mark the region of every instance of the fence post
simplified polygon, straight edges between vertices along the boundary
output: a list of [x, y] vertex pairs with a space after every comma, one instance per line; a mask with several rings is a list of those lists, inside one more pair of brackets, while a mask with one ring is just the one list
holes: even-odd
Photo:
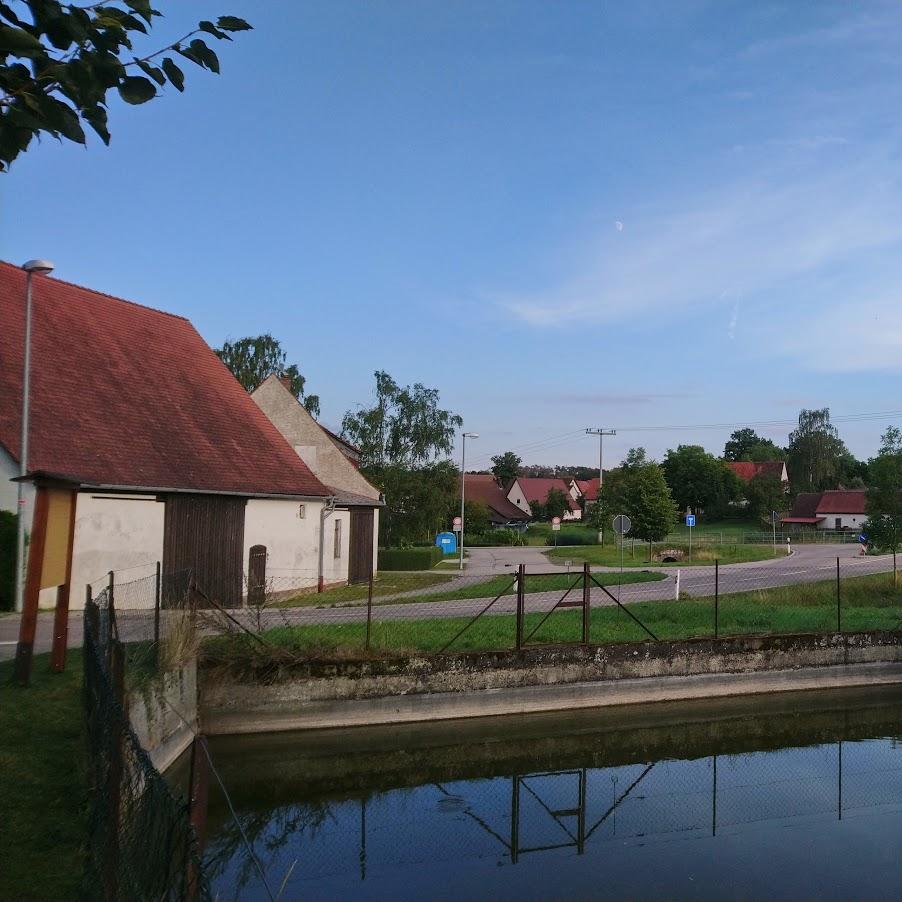
[[154, 644], [157, 649], [160, 641], [160, 621], [161, 599], [161, 562], [157, 561], [155, 571], [155, 602], [154, 625]]
[[715, 584], [714, 607], [714, 636], [716, 640], [718, 638], [719, 624], [719, 559], [715, 559]]
[[109, 764], [107, 776], [106, 794], [108, 800], [107, 835], [105, 839], [106, 852], [104, 874], [104, 886], [107, 900], [118, 900], [119, 852], [119, 827], [121, 820], [121, 809], [123, 762], [123, 718], [128, 718], [125, 712], [124, 655], [123, 648], [120, 642], [111, 640], [109, 650], [109, 671], [112, 694], [123, 710], [112, 715], [105, 727], [109, 732]]
[[522, 650], [524, 625], [525, 588], [524, 584], [525, 578], [525, 565], [519, 564], [517, 572], [516, 616], [516, 631], [515, 646], [517, 651]]
[[583, 567], [583, 610], [582, 641], [583, 645], [588, 646], [590, 635], [590, 566], [588, 561], [585, 561]]
[[369, 576], [368, 584], [367, 607], [366, 632], [365, 637], [365, 651], [370, 651], [371, 637], [372, 601], [373, 597], [373, 592], [374, 574], [371, 572]]
[[[197, 842], [197, 858], [201, 858], [206, 833], [209, 792], [209, 762], [206, 752], [204, 737], [198, 735], [194, 738], [191, 749], [189, 788], [189, 821], [194, 831]], [[186, 851], [186, 900], [193, 900], [197, 898], [200, 890], [200, 877], [198, 862], [192, 854], [193, 850], [190, 843]]]
[[[108, 611], [107, 634], [106, 640], [108, 645], [108, 655], [111, 655], [112, 642], [114, 635], [114, 622], [115, 618], [114, 597], [114, 573], [112, 570], [108, 572]], [[108, 666], [112, 669], [112, 659], [108, 656]]]
[[837, 555], [836, 564], [836, 590], [837, 612], [837, 632], [841, 632], [841, 602], [840, 579], [840, 559]]
[[894, 548], [893, 553], [893, 587], [896, 588], [897, 586], [897, 578], [896, 555], [896, 551]]

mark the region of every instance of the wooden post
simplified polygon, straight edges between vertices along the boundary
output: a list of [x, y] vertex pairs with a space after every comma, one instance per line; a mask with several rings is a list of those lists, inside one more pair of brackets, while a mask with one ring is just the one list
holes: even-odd
[[48, 494], [46, 488], [39, 486], [36, 490], [36, 496], [30, 540], [27, 557], [27, 575], [14, 670], [14, 679], [20, 686], [27, 687], [30, 682], [34, 644], [37, 624], [41, 577], [46, 539], [48, 512]]
[[837, 614], [837, 632], [841, 632], [841, 600], [840, 577], [840, 559], [837, 555], [836, 564], [836, 579], [837, 577], [836, 588]]
[[[206, 836], [208, 804], [209, 798], [209, 760], [206, 752], [205, 739], [201, 736], [196, 736], [192, 744], [190, 767], [189, 810], [189, 820], [197, 840], [196, 857], [201, 858]], [[200, 876], [190, 846], [186, 851], [186, 900], [193, 900], [197, 898], [200, 885]]]
[[107, 900], [118, 900], [119, 854], [119, 832], [121, 817], [123, 762], [123, 741], [124, 719], [128, 716], [125, 710], [125, 662], [122, 644], [115, 640], [110, 642], [109, 653], [110, 682], [114, 696], [121, 706], [122, 714], [113, 716], [105, 726], [109, 732], [109, 764], [106, 791], [108, 801], [107, 834], [105, 838], [106, 851], [104, 873], [104, 886]]
[[160, 619], [162, 586], [161, 581], [161, 562], [157, 560], [155, 570], [155, 590], [154, 613], [154, 653], [158, 666], [160, 659]]
[[515, 646], [517, 651], [522, 650], [524, 628], [525, 608], [525, 565], [519, 564], [517, 573], [516, 614], [516, 622], [515, 626], [516, 630]]
[[54, 617], [53, 638], [50, 667], [53, 672], [60, 673], [65, 670], [68, 634], [68, 622], [71, 588], [76, 508], [78, 493], [72, 490], [70, 500], [69, 532], [67, 538], [67, 552], [65, 576], [65, 583], [58, 588]]
[[583, 611], [582, 634], [582, 645], [588, 646], [590, 638], [590, 566], [588, 561], [585, 561], [583, 567]]
[[365, 649], [367, 652], [370, 650], [371, 636], [372, 606], [374, 576], [371, 570], [369, 577], [368, 584], [367, 607], [366, 632], [365, 639]]

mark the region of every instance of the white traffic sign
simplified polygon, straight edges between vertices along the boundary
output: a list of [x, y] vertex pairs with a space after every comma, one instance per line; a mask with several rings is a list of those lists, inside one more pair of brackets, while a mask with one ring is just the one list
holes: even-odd
[[461, 517], [457, 516], [453, 518], [453, 531], [461, 531], [462, 525], [462, 521]]
[[552, 530], [559, 531], [561, 527], [561, 517], [552, 517]]
[[631, 528], [631, 521], [629, 517], [625, 515], [617, 515], [613, 520], [613, 528], [616, 533], [622, 536], [628, 533]]

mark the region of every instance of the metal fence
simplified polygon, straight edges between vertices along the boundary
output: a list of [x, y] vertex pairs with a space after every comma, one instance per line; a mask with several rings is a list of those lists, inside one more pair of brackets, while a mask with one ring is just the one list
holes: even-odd
[[[826, 633], [902, 629], [902, 593], [890, 558], [846, 556], [797, 567], [790, 562], [776, 569], [772, 561], [721, 566], [718, 560], [709, 565], [644, 570], [639, 568], [593, 570], [584, 564], [552, 571], [532, 572], [521, 566], [490, 574], [457, 575], [436, 572], [380, 573], [366, 584], [333, 586], [317, 592], [305, 571], [272, 576], [253, 604], [227, 611], [212, 603], [200, 615], [206, 637], [226, 635], [258, 650], [271, 646], [301, 658], [366, 655], [511, 650], [547, 645], [570, 645], [790, 633]], [[235, 652], [233, 644], [205, 643], [208, 655], [227, 657]]]
[[[85, 898], [121, 902], [156, 900], [207, 900], [211, 899], [186, 801], [175, 796], [142, 747], [130, 723], [125, 706], [126, 649], [143, 648], [138, 634], [147, 633], [152, 643], [154, 626], [153, 606], [148, 617], [116, 617], [115, 593], [144, 593], [148, 586], [112, 585], [86, 601], [84, 620], [84, 700], [87, 730], [90, 806], [84, 892]], [[131, 636], [127, 647], [120, 627], [127, 622]], [[152, 648], [161, 647], [159, 619], [156, 625], [157, 642]], [[129, 659], [129, 665], [145, 666], [145, 659]], [[155, 592], [165, 584], [162, 580], [152, 583]], [[172, 587], [179, 581], [173, 576]]]

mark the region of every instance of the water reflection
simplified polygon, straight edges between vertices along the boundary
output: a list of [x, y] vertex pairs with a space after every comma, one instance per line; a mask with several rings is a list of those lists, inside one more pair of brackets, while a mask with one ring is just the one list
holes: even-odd
[[[806, 830], [799, 861], [812, 853], [825, 826], [851, 818], [902, 812], [902, 752], [895, 735], [902, 734], [900, 707], [896, 697], [877, 705], [814, 712], [734, 714], [724, 720], [658, 727], [626, 724], [556, 736], [540, 724], [533, 736], [516, 740], [516, 755], [496, 741], [451, 746], [426, 744], [415, 750], [383, 743], [379, 748], [327, 755], [303, 749], [304, 737], [294, 738], [296, 759], [287, 761], [283, 737], [269, 779], [260, 773], [243, 785], [229, 747], [221, 749], [231, 791], [234, 787], [242, 830], [214, 803], [205, 859], [220, 899], [267, 899], [240, 832], [246, 833], [272, 887], [284, 886], [287, 899], [402, 898], [444, 898], [452, 883], [467, 890], [460, 898], [499, 898], [479, 877], [486, 867], [507, 868], [504, 886], [513, 898], [579, 898], [578, 859], [585, 858], [609, 868], [627, 855], [653, 869], [658, 864], [653, 849], [683, 842], [677, 861], [691, 861], [694, 840], [711, 857], [710, 841], [726, 843], [731, 855], [760, 843], [761, 831], [794, 827]], [[799, 745], [765, 749], [768, 718], [797, 735]], [[695, 732], [694, 752], [707, 734], [713, 753], [679, 757], [688, 730]], [[421, 884], [424, 872], [447, 875], [431, 884]], [[837, 738], [803, 744], [827, 732]], [[572, 857], [574, 871], [557, 866]], [[257, 755], [242, 755], [245, 768]], [[662, 733], [650, 746], [649, 731]], [[557, 756], [561, 767], [545, 766]], [[543, 767], [523, 767], [531, 759]]]

